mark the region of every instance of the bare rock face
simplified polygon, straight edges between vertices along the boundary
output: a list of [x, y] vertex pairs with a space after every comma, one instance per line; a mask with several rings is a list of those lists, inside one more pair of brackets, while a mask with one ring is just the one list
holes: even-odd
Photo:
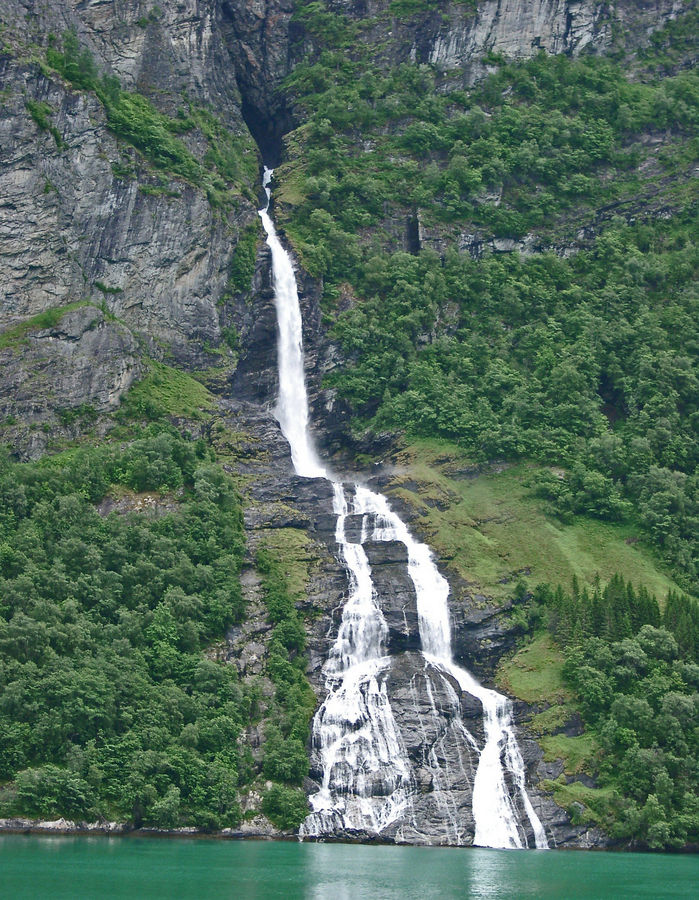
[[21, 442], [28, 457], [37, 457], [45, 450], [46, 434], [42, 431], [31, 431], [53, 414], [66, 415], [70, 420], [71, 410], [78, 410], [74, 415], [91, 415], [116, 409], [122, 395], [141, 373], [142, 363], [135, 338], [126, 327], [106, 317], [101, 309], [88, 305], [68, 310], [56, 325], [32, 332], [0, 350], [0, 364], [3, 374], [0, 392], [0, 417], [17, 421], [30, 429], [30, 438]]
[[550, 53], [578, 53], [593, 42], [596, 48], [608, 46], [612, 38], [612, 18], [608, 4], [598, 3], [587, 0], [552, 0], [490, 0], [479, 4], [475, 17], [470, 22], [454, 17], [448, 25], [436, 35], [429, 52], [429, 62], [443, 69], [469, 67], [472, 79], [482, 72], [479, 57], [488, 52], [504, 55], [509, 58], [528, 57], [542, 49]]
[[[0, 261], [0, 330], [9, 330], [4, 341], [8, 369], [0, 387], [0, 408], [13, 420], [35, 425], [55, 422], [55, 410], [92, 406], [99, 412], [112, 410], [144, 368], [144, 356], [194, 370], [211, 366], [227, 320], [219, 311], [219, 301], [227, 289], [230, 261], [241, 230], [256, 220], [254, 194], [225, 209], [213, 207], [203, 189], [158, 171], [109, 130], [104, 107], [92, 92], [77, 91], [34, 61], [44, 56], [49, 33], [60, 35], [71, 27], [92, 54], [101, 72], [117, 72], [124, 87], [147, 94], [161, 111], [173, 116], [188, 101], [211, 108], [232, 134], [246, 135], [251, 156], [255, 148], [241, 115], [241, 100], [221, 27], [219, 4], [212, 2], [161, 3], [145, 15], [143, 3], [118, 4], [66, 2], [47, 4], [26, 0], [7, 0], [0, 13], [7, 37], [0, 59]], [[41, 314], [79, 303], [101, 310], [102, 321], [85, 327], [80, 337], [41, 332]], [[206, 148], [195, 132], [184, 137], [192, 153], [202, 156]], [[86, 311], [61, 318], [62, 327], [81, 326]], [[40, 453], [46, 441], [34, 434], [29, 455]]]
[[[5, 323], [33, 316], [47, 309], [85, 298], [107, 304], [110, 312], [130, 328], [169, 346], [184, 365], [203, 362], [203, 343], [217, 343], [220, 337], [216, 300], [225, 288], [232, 239], [225, 222], [215, 215], [204, 193], [180, 181], [172, 185], [173, 196], [144, 192], [141, 180], [116, 177], [113, 167], [121, 161], [121, 147], [106, 128], [102, 106], [93, 95], [71, 92], [40, 74], [6, 59], [2, 61], [4, 82], [16, 86], [0, 118], [0, 187], [3, 199], [0, 211], [4, 279], [0, 288], [0, 315]], [[26, 108], [20, 85], [35, 102], [44, 103], [53, 111], [52, 121], [67, 147], [59, 148], [50, 133], [41, 131]]]
[[564, 53], [576, 55], [586, 49], [599, 52], [611, 47], [619, 25], [630, 30], [624, 40], [634, 44], [639, 37], [677, 14], [683, 6], [678, 0], [654, 0], [638, 3], [633, 0], [618, 0], [614, 3], [596, 2], [592, 0], [488, 0], [479, 4], [474, 18], [467, 20], [451, 6], [450, 22], [437, 32], [429, 51], [428, 61], [439, 68], [446, 70], [462, 68], [472, 82], [487, 71], [487, 65], [480, 58], [489, 51], [512, 59], [527, 58], [542, 50], [552, 54]]
[[155, 5], [137, 0], [122, 0], [117, 4], [100, 0], [63, 0], [47, 3], [37, 0], [4, 0], [3, 19], [12, 25], [11, 35], [24, 42], [36, 41], [42, 47], [49, 32], [60, 36], [66, 29], [74, 29], [81, 43], [89, 47], [100, 67], [117, 75], [125, 88], [159, 97], [166, 110], [174, 113], [184, 94], [201, 102], [210, 103], [229, 117], [229, 122], [241, 124], [239, 95], [235, 79], [231, 77], [229, 53], [221, 26], [221, 3], [217, 0], [163, 0]]
[[277, 88], [292, 69], [289, 35], [294, 4], [293, 0], [254, 0], [248, 3], [237, 0], [224, 0], [220, 3], [222, 30], [235, 63], [236, 80], [242, 96], [242, 111], [249, 128], [256, 140], [266, 164], [274, 167], [280, 160], [281, 138], [292, 126], [290, 112]]
[[481, 0], [477, 3], [446, 2], [437, 9], [418, 11], [412, 16], [399, 19], [390, 13], [390, 0], [365, 0], [361, 4], [350, 0], [331, 0], [330, 7], [352, 18], [377, 16], [376, 32], [371, 35], [384, 43], [383, 53], [394, 62], [408, 60], [429, 64], [452, 75], [461, 72], [465, 84], [472, 84], [488, 73], [487, 54], [499, 54], [512, 59], [530, 58], [542, 49], [551, 54], [562, 53], [576, 55], [584, 51], [599, 53], [611, 47], [614, 42], [633, 47], [643, 43], [650, 33], [682, 11], [682, 0], [619, 0], [610, 3], [599, 0]]

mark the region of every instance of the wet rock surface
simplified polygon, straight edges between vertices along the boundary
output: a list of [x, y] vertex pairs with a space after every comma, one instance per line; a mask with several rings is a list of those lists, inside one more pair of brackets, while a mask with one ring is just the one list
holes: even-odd
[[367, 541], [364, 546], [372, 572], [372, 578], [379, 601], [379, 606], [388, 627], [388, 634], [386, 645], [389, 653], [396, 654], [410, 650], [419, 650], [420, 644], [416, 592], [407, 567], [407, 552], [404, 545], [397, 541], [379, 542]]
[[[340, 817], [323, 839], [396, 841], [423, 844], [470, 844], [473, 840], [472, 788], [480, 750], [485, 741], [481, 701], [460, 689], [454, 678], [432, 667], [419, 651], [419, 634], [415, 590], [408, 573], [406, 547], [398, 541], [373, 541], [374, 524], [367, 515], [349, 515], [346, 521], [347, 539], [362, 542], [370, 564], [378, 600], [388, 628], [385, 646], [389, 662], [378, 678], [389, 699], [397, 734], [412, 769], [408, 806], [404, 815], [376, 834], [345, 827]], [[347, 573], [337, 554], [331, 485], [323, 479], [299, 479], [291, 470], [288, 448], [272, 412], [272, 404], [225, 402], [232, 420], [266, 450], [239, 462], [249, 482], [246, 518], [250, 559], [275, 528], [298, 528], [311, 539], [306, 552], [312, 563], [305, 597], [298, 608], [316, 610], [320, 615], [309, 623], [309, 677], [321, 704], [328, 694], [326, 663], [337, 636], [349, 590]], [[536, 786], [542, 778], [556, 778], [561, 772], [543, 762], [541, 749], [523, 725], [533, 712], [526, 704], [516, 703], [513, 712], [531, 803], [545, 826], [550, 843], [557, 846], [598, 846], [606, 839], [599, 833], [570, 823], [569, 815]], [[460, 664], [488, 679], [504, 647], [515, 642], [496, 608], [470, 609], [464, 600], [461, 606], [451, 607], [454, 648]], [[243, 587], [251, 610], [244, 624], [230, 634], [227, 655], [244, 677], [263, 675], [265, 635], [268, 630], [257, 577], [252, 568], [243, 573]], [[312, 794], [318, 790], [323, 772], [316, 757], [306, 789]], [[488, 663], [479, 665], [485, 639], [492, 645]], [[533, 833], [527, 824], [521, 837], [533, 847]], [[378, 796], [389, 789], [378, 781], [373, 788]], [[520, 822], [528, 822], [525, 811], [519, 810]], [[352, 490], [346, 488], [351, 503]]]

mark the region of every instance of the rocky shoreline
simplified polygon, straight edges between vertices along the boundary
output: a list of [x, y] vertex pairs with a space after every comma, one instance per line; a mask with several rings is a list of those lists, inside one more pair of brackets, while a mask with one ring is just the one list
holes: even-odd
[[0, 834], [19, 834], [69, 836], [92, 836], [173, 837], [201, 837], [225, 839], [290, 840], [296, 837], [295, 833], [280, 831], [266, 821], [245, 823], [237, 828], [228, 828], [217, 831], [209, 831], [195, 827], [183, 827], [171, 829], [136, 827], [127, 823], [103, 821], [89, 822], [80, 821], [76, 822], [62, 818], [51, 820], [28, 819], [19, 817], [0, 818]]
[[[223, 840], [273, 840], [286, 841], [299, 840], [296, 832], [278, 830], [260, 815], [255, 821], [242, 824], [238, 827], [212, 831], [191, 826], [169, 829], [160, 828], [138, 827], [123, 822], [105, 821], [88, 822], [68, 820], [62, 817], [54, 820], [29, 819], [20, 817], [0, 818], [0, 834], [67, 837], [74, 836], [180, 838], [193, 838]], [[304, 842], [368, 844], [397, 844], [395, 840], [374, 835], [344, 833], [338, 836], [327, 835], [321, 838], [305, 838]], [[579, 840], [577, 846], [568, 846], [563, 849], [610, 849], [593, 839], [587, 844]], [[463, 849], [469, 845], [458, 845]]]

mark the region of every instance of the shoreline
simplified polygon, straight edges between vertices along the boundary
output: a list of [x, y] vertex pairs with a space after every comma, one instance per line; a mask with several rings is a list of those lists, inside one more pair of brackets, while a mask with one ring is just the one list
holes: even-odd
[[[173, 829], [164, 829], [143, 827], [139, 828], [121, 822], [76, 822], [62, 818], [54, 820], [27, 819], [19, 817], [0, 818], [0, 836], [11, 835], [70, 837], [98, 837], [184, 839], [246, 841], [275, 841], [286, 842], [354, 844], [362, 845], [407, 846], [446, 849], [490, 849], [471, 845], [446, 845], [398, 844], [394, 841], [361, 838], [351, 839], [346, 836], [341, 838], [332, 837], [300, 839], [297, 833], [277, 831], [273, 826], [228, 828], [217, 831], [207, 831], [193, 826]], [[604, 847], [554, 847], [550, 850], [578, 852], [647, 853], [673, 856], [699, 854], [699, 846], [690, 845], [673, 850], [655, 851], [645, 848], [610, 844]]]
[[216, 831], [210, 831], [192, 826], [172, 829], [137, 827], [121, 822], [77, 822], [63, 818], [51, 820], [27, 819], [20, 817], [0, 818], [0, 834], [20, 834], [44, 836], [71, 836], [193, 838], [228, 840], [298, 840], [297, 835], [291, 832], [281, 832], [271, 827], [249, 827], [229, 828]]

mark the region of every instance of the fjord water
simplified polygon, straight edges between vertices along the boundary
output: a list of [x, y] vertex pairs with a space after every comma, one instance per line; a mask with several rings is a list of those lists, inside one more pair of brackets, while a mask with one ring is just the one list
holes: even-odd
[[[353, 487], [352, 514], [363, 518], [360, 542], [348, 540], [344, 525], [350, 510], [344, 485], [331, 474], [319, 458], [312, 439], [305, 378], [301, 312], [292, 261], [278, 238], [269, 211], [272, 171], [265, 168], [263, 184], [268, 204], [259, 212], [271, 252], [278, 331], [279, 393], [275, 412], [290, 449], [296, 475], [332, 480], [337, 525], [335, 537], [349, 575], [350, 591], [336, 639], [324, 669], [328, 696], [314, 718], [312, 744], [323, 774], [321, 789], [310, 797], [312, 812], [301, 827], [300, 835], [316, 837], [349, 829], [379, 834], [389, 825], [410, 816], [414, 784], [409, 761], [397, 731], [385, 684], [378, 679], [391, 663], [384, 650], [388, 629], [378, 602], [363, 544], [370, 534], [373, 541], [402, 542], [408, 554], [408, 571], [416, 592], [419, 631], [427, 684], [438, 678], [447, 693], [455, 693], [448, 676], [483, 704], [485, 743], [481, 749], [457, 714], [450, 740], [464, 745], [464, 758], [474, 751], [480, 756], [473, 781], [474, 844], [485, 847], [520, 848], [528, 846], [521, 811], [526, 818], [537, 849], [548, 847], [544, 829], [527, 795], [523, 760], [517, 744], [508, 699], [480, 685], [469, 672], [453, 663], [448, 604], [449, 586], [436, 567], [430, 549], [415, 539], [384, 497], [357, 483]], [[445, 822], [444, 843], [464, 843], [466, 838], [455, 810], [451, 808], [439, 757], [433, 751], [424, 766], [430, 770], [435, 797]], [[513, 787], [508, 790], [503, 758]]]
[[139, 838], [0, 836], [0, 896], [15, 900], [112, 898], [116, 900], [163, 898], [234, 898], [238, 900], [306, 900], [428, 900], [432, 898], [461, 898], [515, 900], [627, 898], [687, 898], [695, 896], [699, 876], [699, 857], [689, 856], [562, 851], [557, 853], [487, 850], [281, 842], [143, 839]]

